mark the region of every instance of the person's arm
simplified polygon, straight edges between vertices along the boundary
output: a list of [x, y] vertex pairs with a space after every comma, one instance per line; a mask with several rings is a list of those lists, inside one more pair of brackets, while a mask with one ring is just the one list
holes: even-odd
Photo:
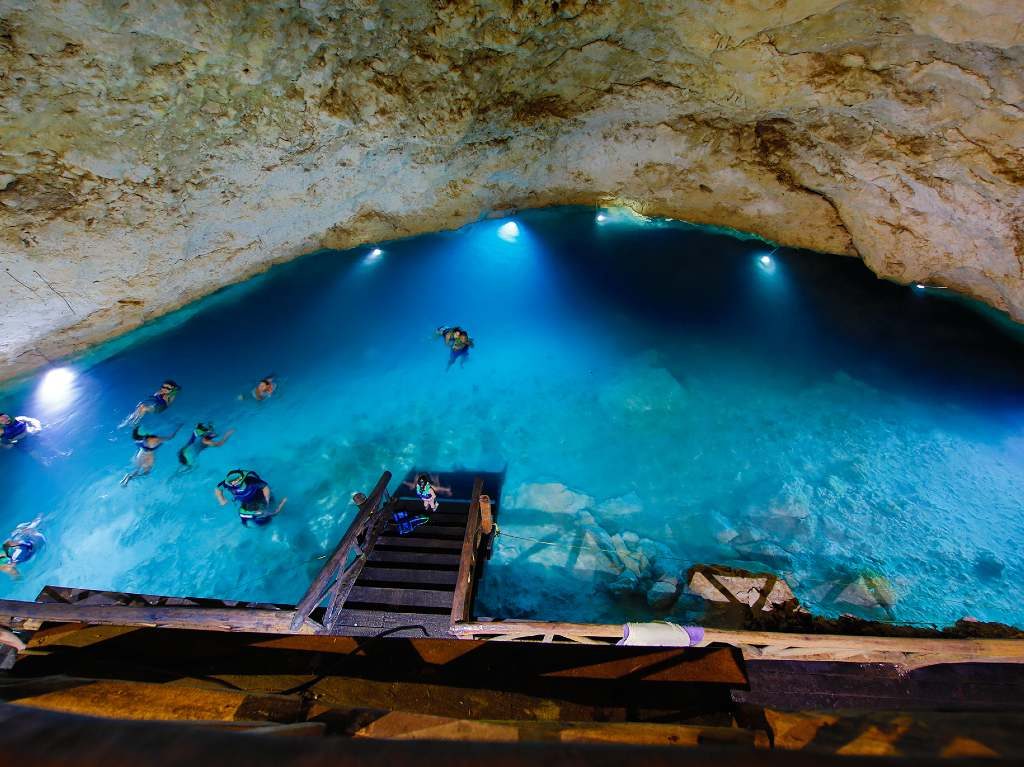
[[407, 486], [411, 489], [415, 489], [417, 484], [413, 481], [405, 481], [401, 484], [405, 485], [403, 486]]
[[0, 565], [0, 571], [7, 573], [11, 577], [16, 580], [20, 579], [20, 574], [16, 567], [13, 563], [7, 563], [9, 564]]
[[216, 486], [214, 493], [219, 505], [223, 506], [226, 505], [227, 501], [224, 497], [219, 486]]
[[228, 429], [223, 438], [219, 441], [214, 441], [207, 438], [203, 438], [203, 444], [207, 446], [218, 447], [223, 446], [234, 432], [234, 429]]
[[450, 487], [436, 486], [435, 489], [438, 492], [450, 496], [452, 495], [452, 491]]
[[265, 501], [269, 506], [271, 495], [271, 490], [268, 485], [265, 485], [262, 490]]
[[26, 648], [26, 646], [22, 640], [9, 630], [0, 628], [0, 644], [7, 645], [20, 652]]

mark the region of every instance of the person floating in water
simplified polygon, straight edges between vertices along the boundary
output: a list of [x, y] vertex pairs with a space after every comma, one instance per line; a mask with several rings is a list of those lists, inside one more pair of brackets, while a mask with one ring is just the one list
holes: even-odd
[[121, 486], [126, 486], [134, 478], [148, 474], [153, 468], [155, 461], [155, 451], [165, 442], [175, 437], [181, 427], [180, 423], [170, 435], [164, 436], [142, 433], [137, 425], [133, 430], [132, 437], [139, 449], [134, 458], [136, 469], [122, 477]]
[[42, 547], [46, 541], [45, 536], [37, 529], [42, 519], [38, 517], [31, 522], [19, 524], [11, 533], [1, 546], [0, 553], [0, 570], [15, 578], [21, 577], [16, 566], [28, 562]]
[[228, 429], [222, 438], [218, 440], [218, 436], [212, 424], [197, 423], [187, 443], [179, 450], [178, 455], [179, 462], [186, 467], [190, 467], [194, 465], [200, 453], [208, 447], [222, 447], [234, 432], [234, 429]]
[[162, 413], [171, 405], [182, 389], [174, 380], [167, 379], [155, 393], [138, 404], [132, 414], [125, 419], [119, 426], [119, 428], [129, 425], [136, 426], [147, 413]]
[[463, 367], [468, 356], [469, 350], [474, 345], [473, 341], [465, 330], [457, 326], [442, 326], [436, 329], [436, 334], [442, 338], [446, 346], [450, 347], [450, 354], [447, 369], [450, 369], [455, 362], [461, 358]]
[[425, 511], [429, 513], [436, 512], [438, 507], [437, 495], [439, 493], [451, 496], [452, 492], [450, 488], [441, 486], [437, 476], [431, 477], [426, 474], [419, 474], [415, 482], [405, 482], [404, 484], [414, 490], [418, 498], [423, 502]]
[[271, 397], [275, 392], [277, 388], [275, 377], [271, 375], [260, 380], [260, 381], [252, 391], [252, 396], [258, 401], [262, 401]]
[[236, 469], [229, 472], [223, 481], [217, 484], [214, 492], [218, 502], [223, 507], [228, 501], [221, 489], [225, 490], [231, 495], [231, 499], [239, 504], [239, 516], [242, 524], [247, 526], [250, 520], [257, 525], [267, 524], [275, 516], [280, 513], [287, 502], [287, 498], [282, 499], [275, 509], [271, 512], [272, 492], [269, 486], [256, 472], [240, 469]]
[[9, 447], [15, 444], [25, 437], [37, 433], [41, 430], [41, 423], [36, 419], [26, 416], [12, 416], [6, 413], [0, 413], [0, 445]]

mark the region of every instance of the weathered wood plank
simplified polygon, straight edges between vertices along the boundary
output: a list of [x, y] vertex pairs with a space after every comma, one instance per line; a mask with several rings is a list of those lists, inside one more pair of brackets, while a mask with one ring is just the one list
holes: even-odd
[[395, 551], [372, 551], [368, 557], [368, 562], [386, 563], [392, 567], [400, 567], [404, 566], [410, 568], [426, 566], [436, 566], [448, 569], [457, 569], [460, 559], [457, 554], [427, 553]]
[[[1024, 640], [1010, 639], [960, 639], [802, 634], [776, 632], [705, 629], [703, 640], [696, 645], [726, 644], [738, 647], [747, 659], [825, 660], [852, 662], [885, 662], [915, 668], [938, 663], [959, 662], [993, 662], [1024, 663]], [[594, 638], [622, 638], [622, 625], [583, 624], [511, 620], [488, 622], [453, 622], [452, 634], [460, 637], [507, 636], [524, 637], [548, 634]]]
[[272, 633], [312, 633], [318, 625], [308, 619], [299, 622], [297, 630], [292, 627], [295, 613], [286, 611], [244, 608], [158, 607], [107, 605], [81, 605], [54, 603], [41, 603], [0, 600], [0, 620], [16, 619], [132, 626], [155, 626], [171, 628], [205, 629], [219, 631], [242, 631]]
[[392, 475], [389, 471], [384, 471], [368, 498], [332, 554], [297, 605], [292, 629], [296, 629], [320, 603], [326, 594], [327, 590], [334, 580], [340, 568], [344, 566], [358, 535], [371, 517], [378, 509]]
[[371, 582], [392, 583], [408, 583], [413, 582], [426, 585], [437, 586], [449, 586], [453, 587], [457, 579], [457, 572], [450, 570], [418, 570], [414, 571], [367, 565], [363, 570], [356, 585], [366, 585]]
[[472, 580], [474, 576], [476, 553], [479, 542], [480, 513], [479, 508], [479, 498], [483, 490], [483, 481], [482, 477], [476, 477], [474, 484], [466, 531], [461, 551], [458, 580], [457, 580], [450, 619], [453, 624], [461, 621], [470, 615], [471, 609], [469, 603], [472, 597]]
[[408, 589], [369, 587], [357, 585], [350, 590], [348, 604], [353, 602], [403, 607], [424, 607], [451, 608], [453, 592], [421, 589]]
[[401, 536], [381, 536], [377, 541], [377, 550], [381, 547], [391, 547], [395, 549], [403, 549], [422, 548], [457, 552], [462, 550], [462, 540], [456, 540], [421, 537], [414, 538]]

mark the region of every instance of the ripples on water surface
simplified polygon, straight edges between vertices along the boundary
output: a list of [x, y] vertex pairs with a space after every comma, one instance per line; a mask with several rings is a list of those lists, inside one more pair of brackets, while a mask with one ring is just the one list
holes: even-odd
[[[690, 562], [713, 562], [781, 572], [804, 602], [820, 613], [887, 617], [845, 588], [863, 573], [886, 578], [896, 620], [950, 623], [963, 615], [1024, 624], [1015, 587], [1024, 577], [1022, 502], [1024, 495], [1024, 347], [1016, 333], [951, 298], [877, 281], [858, 260], [781, 249], [765, 264], [765, 244], [678, 223], [644, 222], [614, 212], [599, 224], [592, 210], [564, 209], [520, 214], [517, 237], [500, 220], [389, 244], [375, 260], [368, 249], [312, 255], [213, 297], [68, 366], [78, 374], [72, 383], [38, 377], [3, 390], [0, 408], [40, 417], [49, 427], [34, 443], [0, 453], [4, 531], [42, 512], [49, 544], [16, 581], [0, 580], [3, 596], [32, 599], [44, 584], [287, 602], [297, 599], [352, 517], [350, 494], [368, 488], [384, 469], [463, 467], [507, 471], [499, 542], [477, 606], [479, 614], [601, 621], [655, 615], [642, 598], [614, 598], [606, 587], [614, 570], [582, 531], [591, 520], [627, 550], [653, 556], [656, 569], [684, 570]], [[135, 447], [117, 422], [167, 376], [183, 384], [183, 393], [167, 413], [146, 419], [155, 432], [184, 422], [183, 435], [160, 451], [153, 475], [120, 488]], [[267, 528], [245, 528], [212, 498], [214, 485], [235, 465], [257, 469], [290, 503]], [[226, 447], [205, 451], [195, 471], [177, 475], [176, 450], [198, 419], [237, 431]], [[445, 370], [446, 352], [430, 332], [442, 322], [465, 325], [478, 343], [464, 369]], [[280, 376], [280, 394], [262, 405], [242, 395], [269, 371]], [[684, 599], [672, 614], [686, 619]]]

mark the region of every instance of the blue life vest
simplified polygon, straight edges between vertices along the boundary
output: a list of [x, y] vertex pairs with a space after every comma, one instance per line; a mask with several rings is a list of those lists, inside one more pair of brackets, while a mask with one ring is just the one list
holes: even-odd
[[15, 419], [8, 424], [4, 426], [0, 439], [7, 441], [12, 441], [18, 439], [26, 433], [28, 429], [28, 423], [24, 421]]

